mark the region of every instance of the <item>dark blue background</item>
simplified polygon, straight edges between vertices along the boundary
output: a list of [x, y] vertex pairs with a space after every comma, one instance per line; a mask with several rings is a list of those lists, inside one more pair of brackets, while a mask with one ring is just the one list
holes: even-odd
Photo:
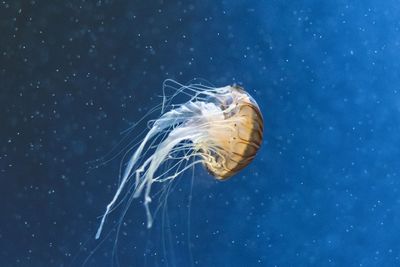
[[[400, 6], [398, 1], [258, 1], [7, 1], [0, 2], [0, 189], [1, 203], [0, 230], [0, 266], [81, 266], [88, 255], [87, 266], [111, 266], [115, 231], [95, 250], [97, 244], [93, 239], [100, 216], [116, 190], [119, 160], [115, 160], [98, 169], [87, 171], [94, 165], [87, 162], [105, 155], [122, 137], [122, 132], [160, 101], [161, 85], [164, 79], [171, 78], [184, 83], [199, 76], [219, 86], [235, 83], [242, 84], [260, 104], [265, 121], [265, 140], [257, 157], [249, 167], [226, 183], [215, 182], [202, 168], [196, 168], [192, 194], [190, 192], [191, 172], [180, 178], [171, 196], [168, 209], [169, 225], [157, 217], [154, 228], [149, 231], [145, 228], [144, 210], [139, 201], [133, 203], [125, 219], [117, 251], [120, 266], [267, 266], [399, 266], [400, 248], [399, 146], [400, 142]], [[118, 219], [118, 212], [107, 221], [106, 232], [112, 230], [112, 222]], [[187, 207], [191, 195], [190, 217]]]

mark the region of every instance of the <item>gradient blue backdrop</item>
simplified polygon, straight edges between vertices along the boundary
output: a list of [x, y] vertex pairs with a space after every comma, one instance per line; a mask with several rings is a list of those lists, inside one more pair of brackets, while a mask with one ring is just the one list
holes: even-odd
[[[146, 230], [143, 206], [138, 202], [134, 202], [124, 221], [116, 254], [121, 266], [400, 266], [400, 194], [399, 190], [400, 100], [400, 6], [398, 1], [322, 1], [312, 0], [290, 1], [53, 1], [4, 1], [0, 2], [0, 204], [0, 266], [81, 266], [86, 259], [87, 266], [110, 266], [117, 263], [112, 258], [114, 231], [96, 251], [97, 244], [93, 239], [100, 216], [116, 189], [119, 158], [92, 172], [87, 162], [105, 155], [122, 137], [122, 132], [160, 101], [161, 85], [164, 79], [171, 78], [184, 83], [199, 76], [219, 86], [235, 83], [243, 85], [259, 103], [265, 122], [265, 140], [257, 157], [249, 167], [226, 183], [215, 182], [202, 168], [196, 169], [191, 193], [191, 172], [180, 178], [170, 197], [167, 223], [162, 224], [159, 216], [152, 231]], [[106, 233], [118, 217], [118, 211], [106, 222]]]

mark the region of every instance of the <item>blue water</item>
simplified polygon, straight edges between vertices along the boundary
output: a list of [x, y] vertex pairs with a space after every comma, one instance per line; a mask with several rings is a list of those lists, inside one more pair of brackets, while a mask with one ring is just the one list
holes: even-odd
[[[0, 177], [1, 181], [0, 266], [83, 266], [122, 266], [400, 266], [400, 195], [399, 187], [400, 103], [400, 6], [397, 1], [220, 1], [13, 1], [0, 2]], [[107, 221], [105, 231], [111, 234], [100, 243], [94, 239], [100, 216], [116, 190], [120, 157], [99, 168], [90, 162], [106, 154], [122, 139], [124, 131], [160, 101], [162, 81], [169, 78], [185, 83], [197, 76], [219, 86], [237, 83], [245, 87], [259, 103], [265, 122], [265, 137], [261, 150], [250, 166], [227, 182], [217, 182], [201, 168], [196, 168], [193, 181], [190, 171], [178, 179], [170, 195], [166, 215], [156, 217], [152, 230], [146, 230], [144, 210], [140, 200], [134, 201], [124, 219], [116, 251], [113, 249], [116, 233], [112, 230], [121, 210], [117, 210]]]

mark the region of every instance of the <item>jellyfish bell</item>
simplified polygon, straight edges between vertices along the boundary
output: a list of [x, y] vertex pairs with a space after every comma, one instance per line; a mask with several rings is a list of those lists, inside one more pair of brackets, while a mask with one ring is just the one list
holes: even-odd
[[[225, 180], [234, 175], [247, 166], [254, 158], [261, 145], [263, 133], [263, 119], [259, 108], [255, 100], [241, 87], [235, 85], [216, 88], [199, 84], [182, 85], [172, 80], [166, 80], [163, 85], [163, 101], [161, 107], [161, 116], [157, 119], [152, 121], [150, 128], [127, 161], [125, 170], [120, 178], [120, 183], [112, 200], [107, 206], [96, 235], [97, 240], [100, 236], [107, 215], [111, 212], [124, 188], [128, 185], [127, 195], [132, 191], [132, 199], [143, 195], [148, 228], [152, 227], [153, 219], [150, 209], [151, 191], [153, 183], [163, 183], [172, 181], [186, 170], [197, 164], [201, 164], [218, 180]], [[180, 104], [171, 104], [181, 95], [189, 96], [189, 100]], [[160, 171], [161, 167], [172, 159], [176, 162], [164, 171]], [[174, 90], [171, 96], [166, 95], [166, 90]]]
[[245, 92], [243, 88], [236, 86], [229, 86], [226, 90], [231, 92], [231, 95], [225, 95], [220, 98], [221, 103], [220, 108], [223, 116], [222, 121], [218, 119], [210, 122], [204, 142], [201, 143], [200, 150], [203, 154], [205, 159], [203, 163], [207, 170], [218, 180], [224, 180], [231, 177], [249, 164], [254, 158], [262, 142], [263, 130], [263, 120], [258, 106], [252, 97]]

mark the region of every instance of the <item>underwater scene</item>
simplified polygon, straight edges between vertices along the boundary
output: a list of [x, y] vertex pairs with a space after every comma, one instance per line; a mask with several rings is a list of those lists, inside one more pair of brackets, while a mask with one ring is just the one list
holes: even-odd
[[119, 266], [147, 267], [336, 266], [400, 266], [400, 4], [396, 1], [327, 1], [305, 0], [296, 1], [254, 0], [195, 1], [81, 0], [72, 1], [0, 0], [0, 194], [2, 211], [0, 217], [0, 266]]

